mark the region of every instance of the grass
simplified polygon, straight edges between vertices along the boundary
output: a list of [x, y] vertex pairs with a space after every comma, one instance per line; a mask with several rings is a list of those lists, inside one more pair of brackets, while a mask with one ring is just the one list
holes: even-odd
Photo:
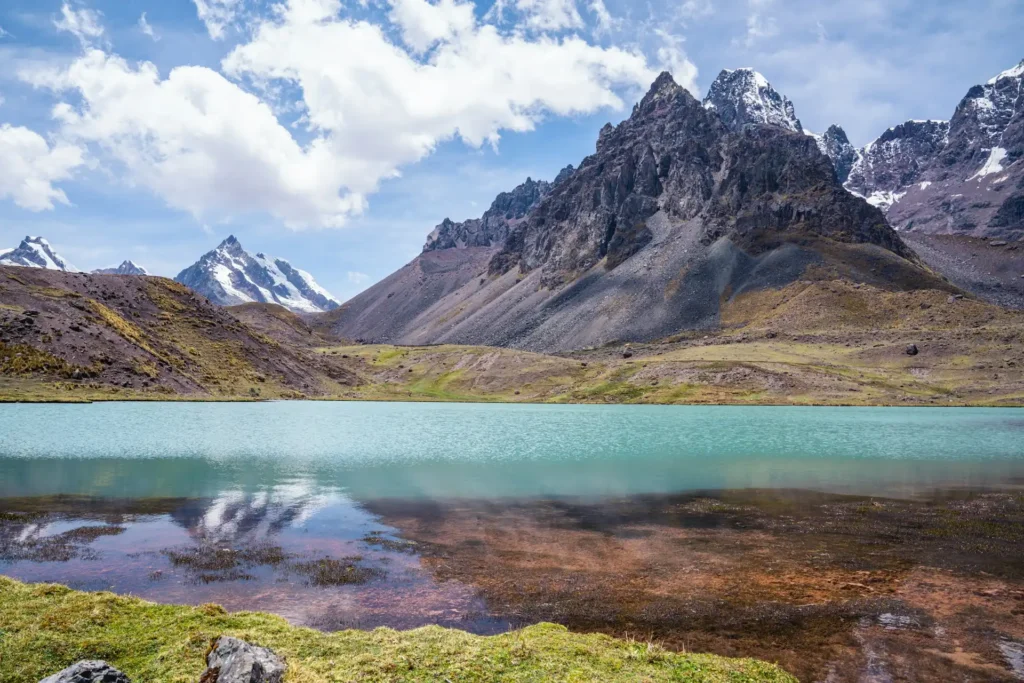
[[791, 682], [796, 680], [772, 664], [746, 659], [729, 659], [711, 655], [671, 653], [651, 643], [615, 639], [602, 635], [579, 635], [553, 624], [540, 624], [503, 635], [484, 637], [435, 626], [402, 632], [387, 629], [325, 633], [289, 625], [283, 618], [259, 613], [227, 613], [217, 605], [195, 607], [160, 605], [109, 593], [85, 593], [50, 584], [28, 585], [0, 576], [0, 683], [33, 683], [83, 658], [102, 658], [126, 673], [132, 680], [153, 683], [191, 683], [199, 678], [210, 641], [221, 635], [231, 635], [274, 650], [288, 661], [288, 683], [314, 683], [332, 681], [500, 681], [519, 682], [576, 681], [684, 681], [696, 683]]

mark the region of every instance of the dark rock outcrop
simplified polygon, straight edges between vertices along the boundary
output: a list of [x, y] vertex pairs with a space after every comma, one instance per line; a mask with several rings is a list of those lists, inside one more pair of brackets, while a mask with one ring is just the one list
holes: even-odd
[[53, 675], [44, 679], [39, 683], [130, 683], [130, 679], [122, 672], [103, 661], [95, 660], [85, 660], [77, 663]]
[[270, 649], [252, 645], [244, 641], [229, 636], [222, 636], [217, 639], [207, 657], [207, 667], [200, 679], [200, 683], [280, 683], [286, 671], [285, 662]]
[[846, 182], [854, 165], [859, 157], [858, 151], [850, 142], [846, 133], [842, 127], [833, 124], [820, 136], [814, 136], [820, 150], [832, 160], [837, 180], [841, 183]]
[[[428, 237], [423, 252], [443, 249], [498, 246], [504, 242], [511, 228], [529, 212], [548, 192], [553, 183], [538, 181], [528, 178], [525, 182], [510, 192], [504, 192], [498, 195], [490, 207], [481, 218], [468, 220], [458, 223], [445, 218]], [[570, 167], [559, 174], [559, 180], [572, 171]]]

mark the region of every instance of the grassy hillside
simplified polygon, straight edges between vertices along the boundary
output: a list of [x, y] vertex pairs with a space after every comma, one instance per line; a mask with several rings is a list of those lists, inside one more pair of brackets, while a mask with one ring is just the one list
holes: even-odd
[[[686, 332], [656, 343], [609, 346], [557, 355], [498, 348], [448, 345], [421, 347], [351, 344], [331, 339], [322, 326], [273, 305], [255, 304], [221, 310], [168, 279], [85, 275], [0, 267], [0, 400], [241, 400], [286, 398], [457, 401], [795, 404], [1024, 405], [1024, 314], [938, 290], [892, 291], [841, 280], [801, 281], [779, 289], [765, 289], [736, 295], [721, 303], [721, 329]], [[905, 353], [911, 343], [919, 349], [915, 356]]]
[[286, 658], [289, 669], [285, 680], [294, 683], [337, 681], [597, 681], [784, 682], [796, 680], [772, 665], [754, 660], [737, 660], [708, 655], [671, 653], [648, 643], [617, 640], [601, 635], [577, 635], [555, 625], [541, 624], [507, 634], [487, 638], [432, 626], [402, 633], [388, 629], [327, 633], [290, 626], [283, 618], [259, 613], [228, 614], [218, 606], [186, 607], [159, 605], [108, 593], [82, 593], [58, 585], [26, 585], [0, 576], [0, 683], [33, 683], [83, 658], [102, 658], [125, 672], [132, 680], [153, 683], [192, 683], [200, 677], [209, 643], [219, 635], [232, 635], [272, 649]]

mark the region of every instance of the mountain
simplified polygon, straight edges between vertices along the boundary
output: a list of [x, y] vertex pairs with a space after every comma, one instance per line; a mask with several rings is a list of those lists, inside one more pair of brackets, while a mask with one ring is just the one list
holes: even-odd
[[860, 158], [860, 152], [851, 144], [843, 127], [833, 124], [821, 135], [805, 131], [814, 138], [821, 152], [830, 158], [834, 166], [837, 179], [842, 183], [846, 182], [854, 166]]
[[0, 265], [29, 267], [56, 270], [67, 272], [79, 272], [77, 268], [67, 262], [59, 255], [53, 249], [46, 239], [39, 237], [26, 236], [17, 248], [3, 250], [0, 254]]
[[464, 343], [558, 352], [615, 342], [661, 339], [685, 329], [706, 329], [720, 325], [720, 305], [748, 294], [804, 278], [827, 279], [840, 277], [892, 289], [949, 287], [923, 266], [887, 223], [881, 211], [842, 188], [832, 163], [794, 117], [791, 104], [753, 71], [724, 71], [702, 104], [664, 72], [625, 122], [601, 129], [595, 153], [556, 183], [509, 230], [503, 244], [446, 242], [447, 249], [433, 249], [330, 314], [334, 332], [348, 338], [407, 344]]
[[905, 194], [905, 188], [919, 181], [924, 171], [935, 160], [946, 144], [949, 132], [949, 122], [926, 120], [922, 121], [909, 121], [887, 130], [884, 134], [862, 149], [852, 167], [845, 185], [848, 190], [866, 198], [868, 202], [887, 210]]
[[[448, 217], [429, 234], [423, 252], [443, 249], [466, 247], [489, 247], [502, 244], [511, 230], [551, 188], [551, 182], [527, 180], [510, 192], [500, 193], [480, 219], [470, 219], [460, 223], [454, 223]], [[569, 166], [563, 173], [571, 173], [573, 167]]]
[[733, 70], [723, 70], [709, 88], [708, 93], [704, 100], [704, 106], [715, 111], [726, 126], [735, 132], [748, 125], [773, 125], [797, 132], [802, 132], [803, 128], [795, 113], [793, 103], [774, 89], [763, 75], [749, 68]]
[[982, 84], [972, 87], [958, 105], [949, 122], [931, 121], [910, 121], [890, 129], [863, 149], [846, 186], [886, 210], [887, 219], [898, 229], [931, 234], [953, 234], [1014, 240], [1024, 239], [1024, 135], [1024, 65], [1023, 61]]
[[97, 269], [92, 271], [93, 274], [106, 274], [129, 275], [149, 275], [148, 271], [144, 268], [136, 264], [130, 260], [124, 260], [119, 266], [107, 268]]
[[229, 236], [218, 247], [202, 256], [196, 263], [182, 271], [175, 279], [219, 305], [229, 306], [253, 302], [278, 304], [294, 312], [303, 313], [314, 313], [334, 310], [340, 303], [318, 284], [309, 273], [295, 268], [284, 259], [273, 259], [258, 252], [254, 257], [246, 251], [234, 236]]

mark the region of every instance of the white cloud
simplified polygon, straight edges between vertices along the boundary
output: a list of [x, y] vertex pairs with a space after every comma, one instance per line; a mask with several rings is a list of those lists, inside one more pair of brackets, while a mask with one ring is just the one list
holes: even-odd
[[370, 280], [370, 276], [364, 273], [353, 271], [347, 271], [347, 281], [355, 285], [362, 285]]
[[[503, 131], [531, 131], [544, 117], [592, 113], [604, 107], [624, 108], [619, 91], [634, 93], [650, 84], [657, 72], [638, 51], [593, 46], [582, 39], [499, 31], [496, 26], [476, 21], [470, 6], [455, 0], [391, 0], [390, 27], [340, 17], [338, 0], [288, 0], [251, 26], [251, 39], [231, 51], [219, 72], [206, 67], [180, 66], [163, 76], [151, 62], [135, 64], [103, 50], [89, 47], [69, 66], [40, 66], [20, 72], [23, 81], [56, 92], [65, 100], [53, 109], [61, 140], [89, 147], [98, 162], [122, 173], [127, 182], [148, 188], [171, 205], [204, 220], [220, 220], [251, 212], [266, 212], [292, 227], [337, 227], [364, 210], [382, 180], [399, 176], [401, 169], [426, 157], [440, 142], [457, 138], [474, 147], [497, 144]], [[679, 81], [691, 88], [695, 72], [676, 41], [659, 52], [659, 59], [673, 66]], [[277, 116], [299, 113], [304, 129], [300, 143]], [[257, 87], [262, 98], [243, 87], [249, 82]], [[400, 35], [408, 48], [394, 42], [390, 35]]]
[[101, 22], [101, 13], [88, 8], [74, 9], [67, 3], [63, 3], [61, 10], [61, 17], [54, 20], [54, 26], [59, 30], [73, 34], [85, 45], [102, 36], [106, 32]]
[[10, 33], [7, 31], [1, 26], [0, 27], [0, 38], [4, 38], [5, 37], [10, 36]]
[[30, 129], [3, 124], [0, 131], [0, 199], [11, 199], [20, 207], [33, 211], [53, 209], [55, 203], [67, 204], [68, 200], [64, 192], [53, 184], [70, 178], [73, 171], [83, 163], [82, 149], [72, 145], [62, 144], [50, 146], [44, 138]]
[[164, 80], [150, 62], [133, 66], [121, 58], [93, 48], [64, 70], [26, 73], [22, 77], [35, 85], [61, 92], [76, 92], [82, 103], [77, 106], [62, 102], [53, 110], [67, 139], [96, 145], [106, 157], [124, 166], [128, 181], [150, 188], [170, 205], [198, 216], [224, 217], [248, 211], [265, 211], [291, 225], [340, 225], [346, 216], [363, 208], [363, 196], [339, 192], [345, 161], [334, 157], [321, 139], [303, 149], [275, 117], [270, 107], [208, 67], [175, 67]]
[[595, 17], [596, 23], [596, 28], [595, 30], [597, 34], [606, 34], [612, 31], [620, 22], [612, 16], [603, 0], [590, 0], [588, 7]]
[[423, 53], [440, 41], [447, 40], [459, 33], [470, 31], [475, 25], [474, 10], [472, 3], [458, 3], [453, 0], [441, 0], [434, 5], [424, 0], [392, 0], [390, 18], [400, 28], [404, 42], [417, 53]]
[[767, 11], [773, 3], [773, 0], [748, 0], [750, 12], [747, 18], [747, 31], [745, 41], [748, 48], [759, 40], [773, 37], [779, 34], [777, 22], [774, 17], [765, 15]]
[[522, 17], [527, 27], [540, 31], [555, 31], [580, 28], [584, 25], [576, 4], [575, 0], [497, 0], [490, 13], [501, 19], [510, 11], [515, 13]]
[[139, 30], [145, 35], [147, 35], [155, 41], [159, 41], [159, 36], [155, 32], [153, 28], [147, 20], [145, 11], [140, 16], [138, 23]]
[[671, 72], [675, 81], [696, 97], [699, 97], [700, 90], [696, 82], [698, 70], [695, 64], [688, 59], [683, 49], [684, 38], [680, 37], [662, 29], [655, 29], [654, 33], [661, 40], [661, 45], [657, 51], [657, 58], [660, 65], [665, 69]]
[[693, 20], [709, 16], [714, 13], [714, 9], [711, 0], [685, 0], [680, 7], [679, 12], [681, 16], [684, 20]]
[[196, 6], [198, 18], [204, 23], [211, 38], [218, 40], [223, 38], [227, 27], [234, 22], [242, 8], [244, 0], [192, 0]]

